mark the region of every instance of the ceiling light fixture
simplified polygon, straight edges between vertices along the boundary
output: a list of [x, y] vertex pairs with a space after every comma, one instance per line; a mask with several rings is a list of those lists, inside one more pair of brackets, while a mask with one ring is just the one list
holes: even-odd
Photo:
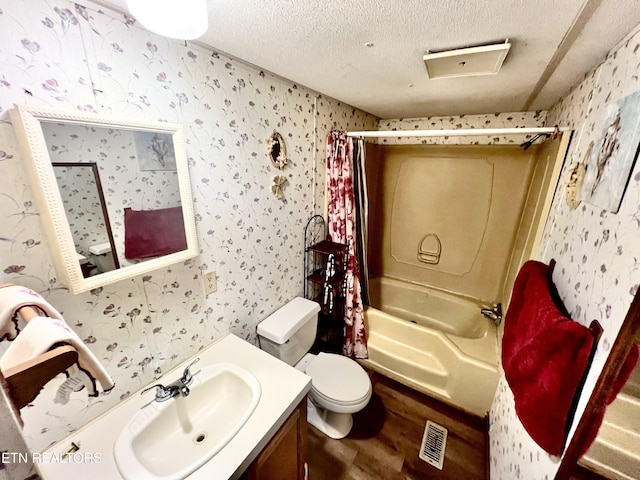
[[172, 38], [187, 40], [198, 38], [206, 32], [208, 27], [208, 18], [206, 0], [128, 0], [128, 7], [130, 12], [136, 20], [149, 30], [160, 35]]

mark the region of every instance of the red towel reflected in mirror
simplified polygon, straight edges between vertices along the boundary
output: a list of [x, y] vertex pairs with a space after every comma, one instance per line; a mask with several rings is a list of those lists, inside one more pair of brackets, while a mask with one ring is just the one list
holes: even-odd
[[162, 256], [181, 251], [187, 249], [187, 244], [182, 210], [181, 206], [163, 209], [151, 210], [134, 210], [130, 208], [124, 208], [125, 240], [125, 258], [130, 259], [141, 259]]

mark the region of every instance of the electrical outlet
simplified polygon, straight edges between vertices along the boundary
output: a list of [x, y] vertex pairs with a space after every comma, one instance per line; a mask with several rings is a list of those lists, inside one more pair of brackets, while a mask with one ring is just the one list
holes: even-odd
[[217, 291], [217, 279], [215, 271], [211, 271], [204, 273], [203, 278], [203, 285], [205, 297]]

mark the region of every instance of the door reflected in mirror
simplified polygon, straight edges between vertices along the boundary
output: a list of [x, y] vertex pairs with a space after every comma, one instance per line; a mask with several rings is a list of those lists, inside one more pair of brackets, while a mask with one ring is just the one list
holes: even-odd
[[120, 267], [118, 258], [115, 252], [114, 242], [97, 165], [95, 162], [86, 163], [72, 162], [52, 162], [54, 172], [70, 229], [74, 240], [74, 244], [83, 277], [87, 277], [113, 270]]

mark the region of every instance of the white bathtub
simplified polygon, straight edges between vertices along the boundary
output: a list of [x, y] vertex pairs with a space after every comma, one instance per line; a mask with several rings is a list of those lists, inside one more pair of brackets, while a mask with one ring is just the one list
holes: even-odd
[[365, 315], [368, 337], [369, 358], [361, 363], [404, 383], [470, 413], [484, 417], [489, 411], [498, 381], [496, 324], [483, 316], [479, 311], [485, 306], [468, 299], [445, 292], [389, 278], [383, 277], [370, 280], [370, 299], [372, 306], [365, 309]]
[[580, 464], [586, 466], [608, 478], [619, 480], [631, 480], [638, 479], [638, 472], [640, 472], [640, 452], [638, 448], [640, 441], [640, 398], [629, 394], [623, 389], [612, 404], [607, 407], [604, 419], [594, 442], [586, 453], [580, 460]]

